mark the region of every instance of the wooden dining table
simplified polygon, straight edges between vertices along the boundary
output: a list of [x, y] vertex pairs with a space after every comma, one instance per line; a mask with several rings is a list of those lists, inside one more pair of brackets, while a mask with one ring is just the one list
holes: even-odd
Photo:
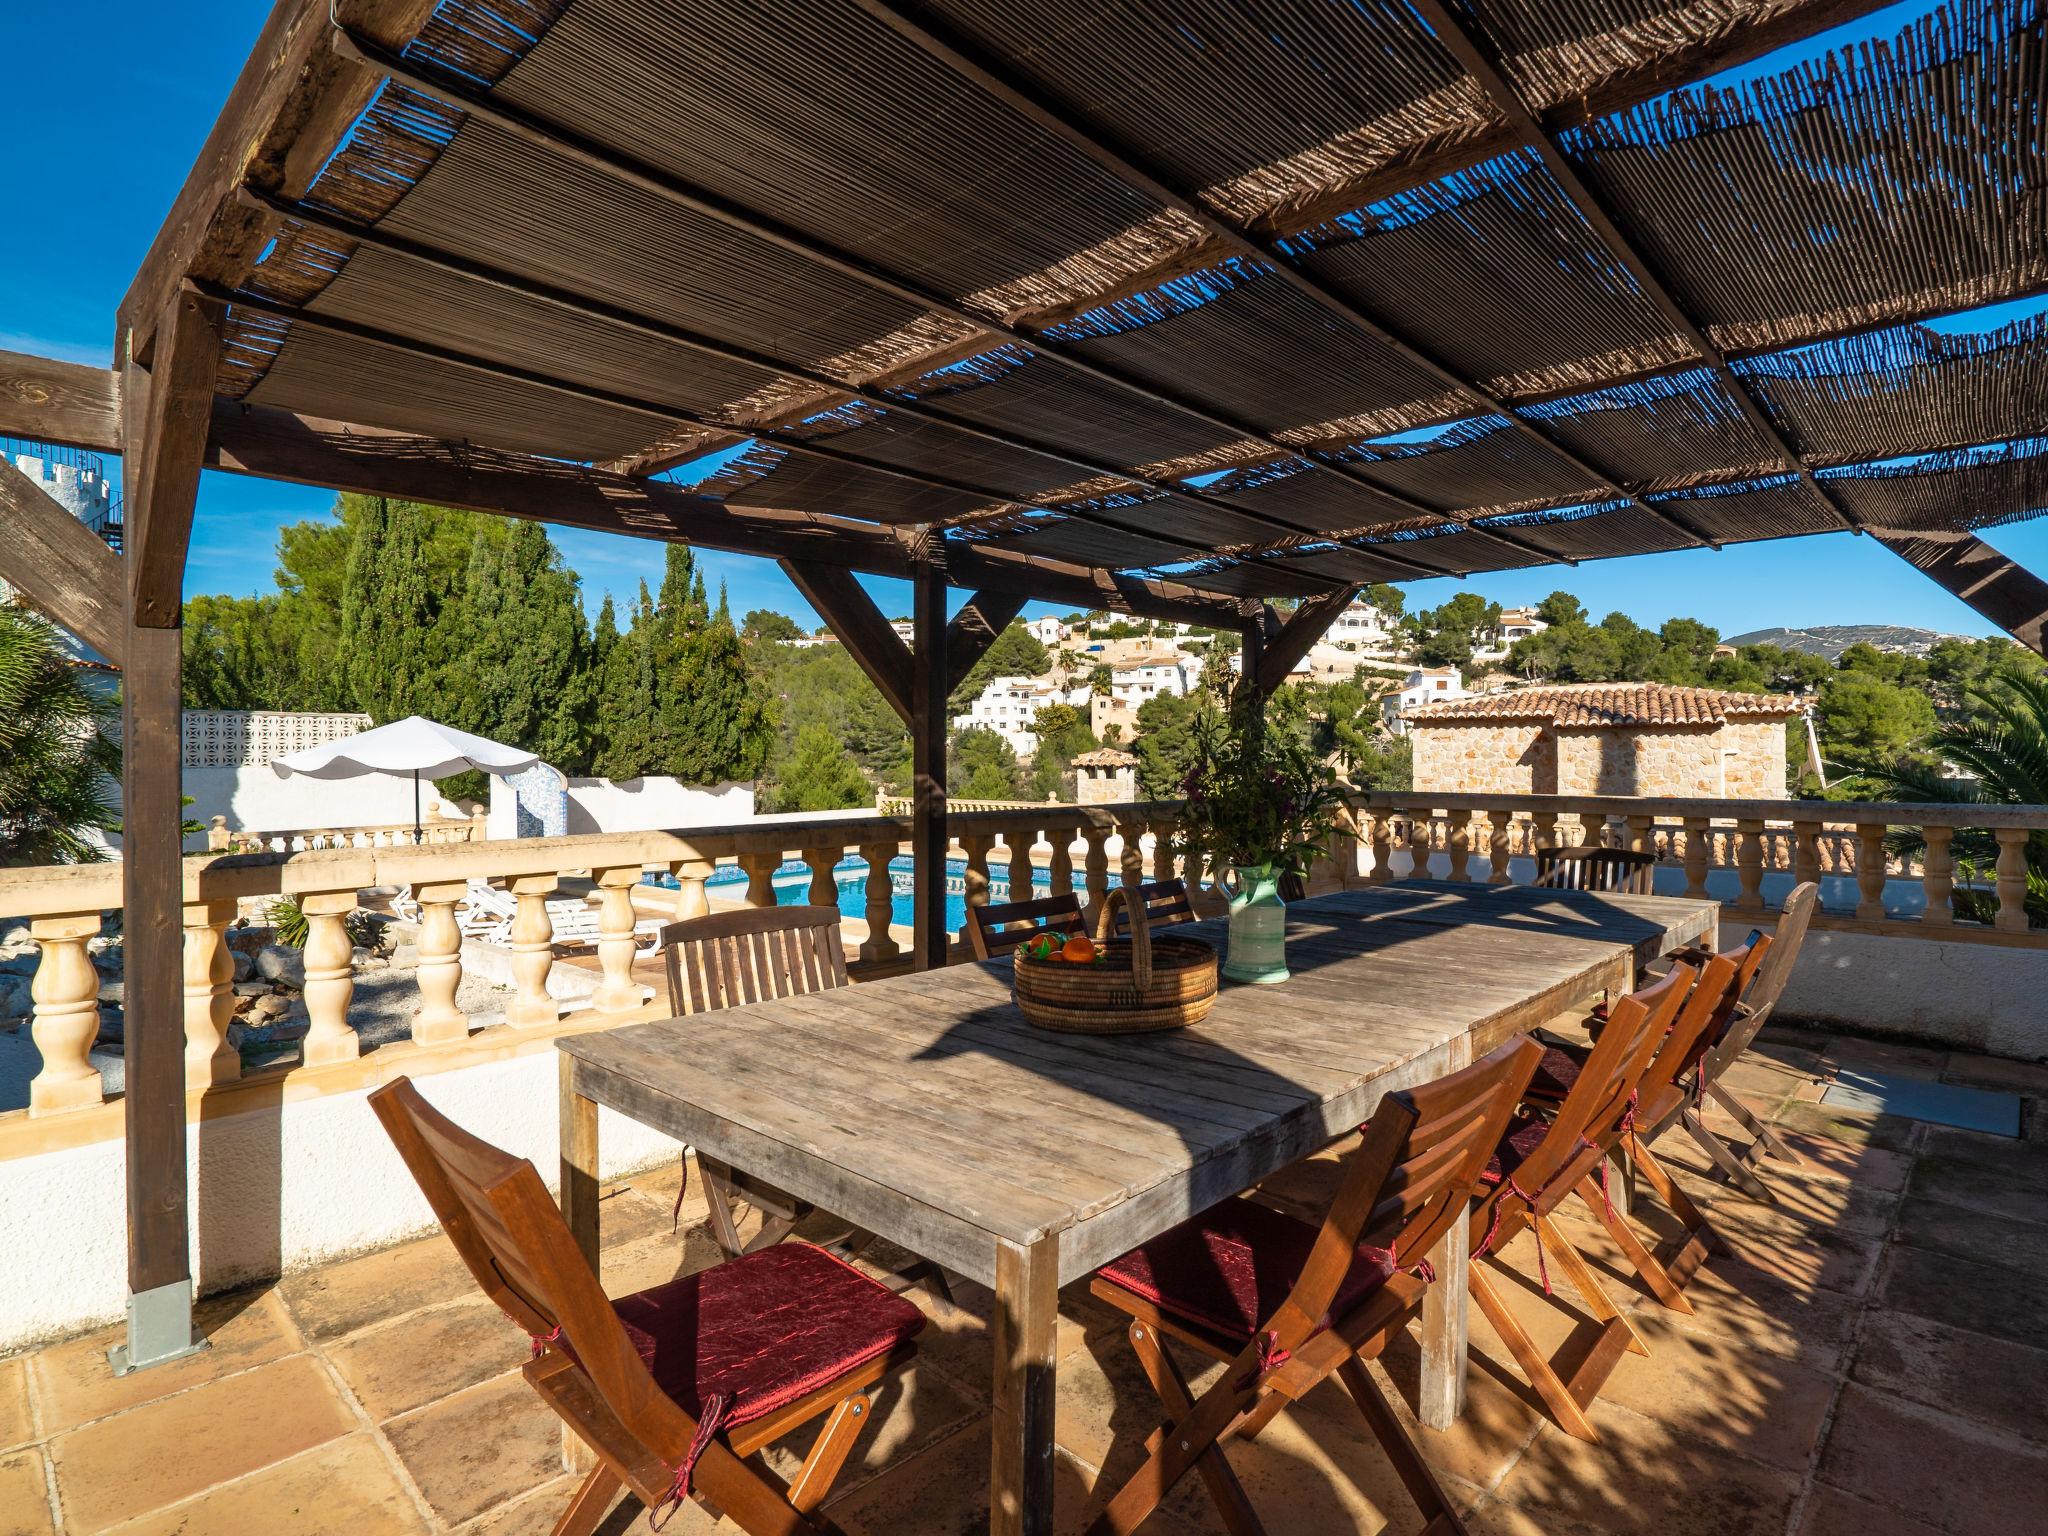
[[[570, 1226], [594, 1265], [597, 1252], [597, 1109], [607, 1106], [994, 1290], [991, 1532], [998, 1536], [1051, 1529], [1058, 1289], [1190, 1216], [1320, 1149], [1369, 1118], [1382, 1094], [1456, 1070], [1511, 1036], [1608, 991], [1626, 991], [1644, 962], [1715, 936], [1719, 908], [1711, 900], [1405, 880], [1294, 903], [1287, 910], [1289, 979], [1280, 985], [1225, 985], [1202, 1024], [1175, 1032], [1082, 1037], [1032, 1027], [1012, 1004], [1008, 962], [966, 963], [842, 989], [562, 1038], [562, 1201]], [[1461, 1411], [1465, 1366], [1465, 1223], [1451, 1225], [1422, 1317], [1422, 1421], [1443, 1428]], [[1225, 945], [1222, 919], [1175, 930]]]

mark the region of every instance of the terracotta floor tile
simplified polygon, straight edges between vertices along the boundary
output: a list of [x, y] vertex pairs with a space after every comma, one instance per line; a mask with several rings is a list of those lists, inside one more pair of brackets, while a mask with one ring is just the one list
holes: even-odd
[[1639, 1313], [1634, 1321], [1650, 1351], [1647, 1356], [1624, 1355], [1602, 1390], [1602, 1399], [1655, 1420], [1686, 1440], [1700, 1440], [1794, 1472], [1805, 1472], [1836, 1391], [1837, 1378], [1802, 1366], [1798, 1361], [1683, 1331], [1662, 1315]]
[[1665, 1314], [1672, 1327], [1691, 1333], [1795, 1358], [1814, 1370], [1835, 1371], [1842, 1359], [1864, 1302], [1835, 1291], [1793, 1283], [1751, 1264], [1738, 1254], [1714, 1256], [1692, 1279], [1685, 1292], [1697, 1311], [1691, 1316]]
[[28, 1361], [26, 1357], [18, 1357], [0, 1362], [0, 1450], [7, 1450], [38, 1438], [29, 1396]]
[[[581, 1479], [566, 1474], [455, 1529], [455, 1536], [541, 1536], [550, 1530], [566, 1508]], [[637, 1501], [623, 1495], [599, 1528], [598, 1536], [625, 1536], [631, 1532], [645, 1530], [644, 1513]], [[663, 1528], [662, 1536], [696, 1536], [716, 1529], [728, 1536], [735, 1530], [730, 1524], [715, 1527], [695, 1504], [677, 1510]]]
[[1947, 1065], [1949, 1052], [1941, 1048], [1930, 1048], [1850, 1036], [1837, 1036], [1831, 1040], [1823, 1054], [1822, 1070], [1837, 1066], [1868, 1069], [1936, 1081]]
[[373, 1436], [359, 1433], [211, 1491], [187, 1503], [113, 1528], [109, 1536], [239, 1536], [259, 1532], [312, 1536], [411, 1536], [429, 1529]]
[[530, 1343], [494, 1303], [481, 1300], [455, 1302], [414, 1314], [382, 1327], [361, 1332], [327, 1346], [325, 1353], [372, 1420], [380, 1422], [518, 1367], [530, 1357]]
[[2016, 1156], [2011, 1149], [2022, 1148], [2036, 1154], [2034, 1144], [2006, 1142], [2003, 1147], [1968, 1153], [1927, 1151], [1918, 1158], [1907, 1191], [1912, 1195], [2014, 1219], [2048, 1224], [2048, 1156]]
[[1818, 1470], [1820, 1481], [1878, 1504], [1896, 1508], [1942, 1531], [1957, 1533], [2017, 1532], [2040, 1527], [2041, 1489], [2048, 1480], [2048, 1452], [2021, 1448], [2006, 1439], [1852, 1383], [1846, 1388]]
[[[1484, 1369], [1468, 1371], [1465, 1413], [1448, 1431], [1423, 1428], [1414, 1415], [1421, 1354], [1411, 1335], [1394, 1342], [1374, 1367], [1401, 1423], [1436, 1472], [1489, 1486], [1524, 1452], [1544, 1420], [1524, 1394]], [[1358, 1409], [1347, 1399], [1335, 1405], [1354, 1418]], [[1507, 1358], [1503, 1347], [1497, 1357]]]
[[40, 1450], [28, 1449], [0, 1457], [0, 1536], [46, 1536], [53, 1531], [44, 1456]]
[[[1912, 1155], [1907, 1151], [1893, 1150], [1871, 1143], [1859, 1145], [1790, 1128], [1780, 1121], [1774, 1127], [1782, 1138], [1815, 1172], [1851, 1180], [1876, 1190], [1901, 1191], [1905, 1187], [1912, 1165]], [[1763, 1176], [1769, 1180], [1775, 1171], [1788, 1166], [1775, 1159], [1766, 1159], [1762, 1165]]]
[[302, 1348], [300, 1338], [276, 1292], [267, 1290], [204, 1299], [195, 1308], [195, 1324], [210, 1340], [210, 1347], [183, 1359], [117, 1378], [108, 1362], [105, 1351], [124, 1339], [119, 1325], [51, 1346], [31, 1357], [43, 1418], [43, 1434], [53, 1436], [68, 1428], [283, 1357]]
[[429, 1237], [287, 1276], [279, 1287], [288, 1308], [308, 1340], [336, 1338], [378, 1322], [430, 1305], [476, 1294], [476, 1285], [450, 1242], [437, 1232]]
[[1886, 1306], [1956, 1327], [2040, 1349], [2048, 1349], [2048, 1295], [2044, 1295], [2040, 1277], [2001, 1266], [1991, 1266], [1908, 1247], [1892, 1248], [1877, 1295]]
[[[985, 1418], [827, 1505], [829, 1515], [854, 1536], [957, 1536], [986, 1527], [990, 1446]], [[1064, 1532], [1078, 1528], [1090, 1490], [1088, 1474], [1068, 1457], [1056, 1457], [1056, 1530]], [[1169, 1518], [1141, 1526], [1143, 1536], [1181, 1536], [1184, 1527]]]
[[382, 1429], [437, 1517], [451, 1525], [471, 1519], [562, 1474], [560, 1422], [515, 1372], [387, 1423]]
[[1876, 1308], [1868, 1315], [1851, 1372], [1857, 1380], [1930, 1406], [1950, 1411], [2048, 1446], [2048, 1396], [2041, 1388], [2048, 1379], [2048, 1352], [1952, 1328], [1929, 1319]]
[[1951, 1053], [1944, 1076], [1945, 1081], [1990, 1089], [2011, 1091], [2031, 1096], [2048, 1096], [2048, 1064], [1960, 1052]]
[[324, 1368], [309, 1355], [282, 1360], [102, 1419], [54, 1438], [50, 1444], [64, 1516], [75, 1529], [90, 1532], [159, 1509], [219, 1484], [272, 1465], [347, 1433], [357, 1423], [336, 1392]]
[[617, 1298], [666, 1283], [680, 1276], [698, 1272], [719, 1262], [722, 1257], [708, 1230], [700, 1226], [671, 1233], [664, 1228], [627, 1244], [601, 1249], [599, 1268], [606, 1294]]
[[1870, 1503], [1831, 1488], [1815, 1487], [1806, 1509], [1797, 1536], [1942, 1536], [1938, 1529], [1895, 1509]]
[[1603, 1439], [1599, 1444], [1585, 1443], [1548, 1426], [1495, 1490], [1498, 1497], [1539, 1517], [1553, 1531], [1657, 1532], [1659, 1536], [1781, 1536], [1801, 1480], [1797, 1477], [1705, 1442], [1682, 1429], [1643, 1417], [1604, 1401], [1596, 1401], [1588, 1412]]
[[2048, 1277], [2048, 1225], [2012, 1219], [2003, 1215], [1917, 1198], [1908, 1198], [1901, 1207], [1894, 1240], [1913, 1247], [1960, 1256], [1978, 1262], [2023, 1270], [2036, 1276]]
[[[967, 1425], [982, 1412], [980, 1404], [971, 1400], [944, 1376], [927, 1368], [920, 1357], [876, 1386], [870, 1420], [833, 1487], [849, 1491]], [[801, 1427], [764, 1450], [767, 1465], [780, 1477], [793, 1477], [810, 1450], [822, 1424], [821, 1420]]]
[[1783, 1107], [1773, 1123], [1782, 1131], [1796, 1132], [1856, 1147], [1868, 1146], [1895, 1152], [1911, 1151], [1923, 1123], [1903, 1117], [1830, 1107], [1818, 1104], [1793, 1102]]

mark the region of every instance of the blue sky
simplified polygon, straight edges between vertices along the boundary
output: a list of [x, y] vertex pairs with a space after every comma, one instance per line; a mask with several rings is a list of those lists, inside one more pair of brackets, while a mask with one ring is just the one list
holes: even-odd
[[[94, 4], [14, 6], [7, 27], [10, 120], [35, 126], [18, 146], [9, 200], [15, 235], [0, 242], [0, 347], [103, 365], [108, 361], [114, 309], [190, 166], [269, 8], [269, 0], [207, 0], [204, 26], [193, 26], [189, 8], [126, 0]], [[1867, 538], [1839, 535], [1699, 551], [1409, 584], [1410, 606], [1434, 606], [1462, 585], [1507, 604], [1536, 600], [1559, 586], [1575, 591], [1597, 615], [1616, 608], [1647, 624], [1685, 613], [1732, 633], [1777, 624], [1887, 622], [1982, 634], [1986, 622]], [[326, 513], [334, 498], [321, 491], [209, 473], [202, 482], [186, 592], [254, 593], [269, 590], [275, 532], [283, 523]], [[643, 576], [658, 582], [662, 550], [651, 542], [557, 529], [554, 534], [594, 610], [604, 593], [630, 594]], [[734, 609], [778, 608], [809, 624], [815, 617], [770, 561], [704, 552], [709, 581], [726, 581]], [[2048, 572], [2048, 518], [1987, 535], [1999, 549], [2037, 571]], [[1929, 8], [1922, 0], [1905, 0], [1829, 40], [1889, 35]], [[907, 586], [879, 580], [869, 583], [888, 613], [907, 609]], [[2014, 318], [2010, 309], [1957, 322], [1986, 326]], [[1725, 85], [1768, 66], [1753, 65], [1719, 78]]]

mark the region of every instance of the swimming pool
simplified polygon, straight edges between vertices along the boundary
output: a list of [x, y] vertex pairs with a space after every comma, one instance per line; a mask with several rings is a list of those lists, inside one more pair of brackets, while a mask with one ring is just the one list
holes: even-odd
[[[845, 917], [867, 920], [868, 866], [863, 858], [848, 856], [833, 868], [839, 909]], [[905, 854], [890, 861], [892, 925], [910, 926], [913, 921], [914, 896], [912, 882], [914, 860]], [[809, 902], [810, 867], [800, 859], [783, 863], [771, 878], [778, 905], [800, 905]], [[946, 929], [956, 934], [964, 923], [966, 861], [948, 860], [946, 872]], [[720, 865], [706, 881], [707, 888], [745, 887], [747, 876], [737, 865]], [[990, 868], [989, 897], [993, 903], [1011, 900], [1007, 869]], [[1034, 895], [1050, 894], [1050, 875], [1046, 869], [1034, 870]], [[679, 884], [673, 876], [648, 876], [646, 881], [672, 889]]]

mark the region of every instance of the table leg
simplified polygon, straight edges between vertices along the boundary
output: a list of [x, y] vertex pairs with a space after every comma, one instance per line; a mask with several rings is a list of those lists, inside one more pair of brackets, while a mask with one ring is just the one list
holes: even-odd
[[1468, 1285], [1469, 1223], [1462, 1219], [1455, 1221], [1430, 1257], [1437, 1278], [1425, 1291], [1421, 1323], [1421, 1351], [1418, 1415], [1421, 1423], [1430, 1429], [1447, 1430], [1462, 1415], [1465, 1404], [1468, 1334]]
[[998, 1243], [995, 1293], [990, 1536], [1045, 1536], [1053, 1527], [1056, 1358], [1058, 1239], [1055, 1234], [1027, 1247]]
[[[560, 1150], [559, 1202], [563, 1217], [579, 1249], [595, 1275], [599, 1272], [598, 1104], [573, 1088], [573, 1058], [559, 1053], [559, 1128]], [[590, 1471], [595, 1459], [586, 1445], [565, 1425], [562, 1431], [562, 1460], [565, 1470], [576, 1474]]]

